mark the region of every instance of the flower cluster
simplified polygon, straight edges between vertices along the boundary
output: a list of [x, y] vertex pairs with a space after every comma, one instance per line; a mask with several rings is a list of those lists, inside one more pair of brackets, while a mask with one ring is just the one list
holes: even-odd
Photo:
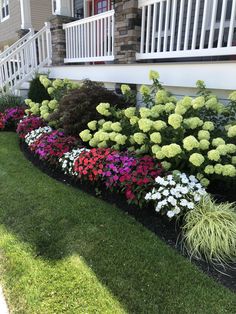
[[189, 210], [194, 209], [195, 204], [200, 201], [203, 196], [206, 195], [206, 192], [194, 175], [188, 176], [184, 173], [181, 173], [176, 171], [172, 173], [163, 178], [158, 176], [155, 180], [155, 186], [152, 191], [147, 193], [144, 200], [155, 202], [155, 210], [160, 213], [164, 215], [165, 214], [170, 218], [183, 215]]
[[17, 128], [16, 132], [17, 132], [20, 138], [24, 139], [26, 135], [30, 132], [39, 128], [39, 127], [43, 127], [46, 125], [44, 121], [39, 117], [31, 115], [32, 116], [26, 117], [19, 122]]
[[76, 146], [77, 140], [73, 137], [69, 136], [65, 136], [64, 132], [58, 131], [51, 131], [53, 132], [43, 134], [35, 141], [29, 146], [30, 150], [40, 157], [40, 159], [45, 160], [53, 164], [57, 164], [59, 162], [59, 158], [61, 158], [64, 154], [68, 152]]
[[64, 154], [59, 160], [59, 162], [64, 173], [68, 175], [75, 176], [79, 175], [78, 174], [74, 169], [74, 164], [75, 160], [79, 157], [82, 152], [88, 152], [89, 150], [85, 148], [76, 148]]
[[78, 177], [83, 179], [84, 180], [88, 180], [92, 182], [97, 181], [101, 178], [103, 174], [103, 170], [106, 164], [106, 160], [109, 155], [111, 154], [111, 150], [109, 149], [98, 148], [98, 149], [93, 148], [92, 150], [82, 152], [79, 156], [74, 162], [74, 170], [77, 174], [78, 172]]
[[4, 115], [5, 123], [5, 127], [11, 128], [14, 129], [16, 128], [18, 122], [24, 117], [25, 111], [22, 107], [13, 107], [15, 108], [10, 108], [5, 110]]
[[33, 130], [26, 135], [25, 137], [25, 141], [28, 146], [32, 145], [36, 140], [40, 138], [43, 134], [52, 132], [52, 128], [48, 126], [44, 126], [46, 127], [41, 127], [35, 130]]

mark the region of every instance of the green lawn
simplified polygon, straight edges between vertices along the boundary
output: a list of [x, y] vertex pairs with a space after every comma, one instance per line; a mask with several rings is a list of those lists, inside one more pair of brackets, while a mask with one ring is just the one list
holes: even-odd
[[81, 313], [120, 313], [171, 314], [196, 313], [201, 314], [236, 313], [235, 295], [203, 274], [192, 264], [162, 242], [153, 234], [114, 206], [54, 180], [42, 173], [26, 160], [19, 149], [17, 136], [12, 133], [0, 133], [0, 278], [12, 313], [32, 314]]

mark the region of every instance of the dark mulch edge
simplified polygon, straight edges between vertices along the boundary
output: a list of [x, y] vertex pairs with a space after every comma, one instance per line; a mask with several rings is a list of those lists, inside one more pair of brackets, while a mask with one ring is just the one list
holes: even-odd
[[[47, 163], [41, 160], [29, 150], [27, 145], [22, 141], [20, 141], [20, 148], [25, 157], [35, 166], [52, 178], [71, 186], [78, 188], [91, 195], [97, 197], [99, 196], [103, 200], [115, 205], [127, 214], [131, 215], [133, 217], [146, 228], [157, 235], [161, 240], [171, 247], [177, 250], [180, 254], [189, 259], [189, 256], [182, 249], [180, 236], [181, 230], [179, 224], [169, 220], [166, 218], [157, 214], [152, 207], [148, 207], [141, 209], [138, 206], [128, 205], [123, 195], [111, 193], [106, 188], [99, 188], [99, 195], [96, 191], [94, 185], [78, 182], [69, 176], [64, 174], [61, 170], [51, 166]], [[217, 268], [202, 260], [190, 259], [199, 269], [219, 283], [233, 291], [236, 291], [236, 264], [223, 267], [219, 265]]]

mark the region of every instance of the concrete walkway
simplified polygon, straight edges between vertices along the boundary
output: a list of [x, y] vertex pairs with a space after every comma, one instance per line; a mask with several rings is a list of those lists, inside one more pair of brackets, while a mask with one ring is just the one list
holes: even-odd
[[0, 285], [0, 314], [9, 314], [9, 311], [5, 300], [5, 296], [4, 298], [2, 287]]

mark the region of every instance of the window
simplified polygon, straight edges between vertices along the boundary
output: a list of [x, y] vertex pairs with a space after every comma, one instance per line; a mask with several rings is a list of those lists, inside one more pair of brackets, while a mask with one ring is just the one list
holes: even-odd
[[8, 18], [9, 16], [9, 0], [2, 0], [1, 3], [1, 21], [2, 21]]

